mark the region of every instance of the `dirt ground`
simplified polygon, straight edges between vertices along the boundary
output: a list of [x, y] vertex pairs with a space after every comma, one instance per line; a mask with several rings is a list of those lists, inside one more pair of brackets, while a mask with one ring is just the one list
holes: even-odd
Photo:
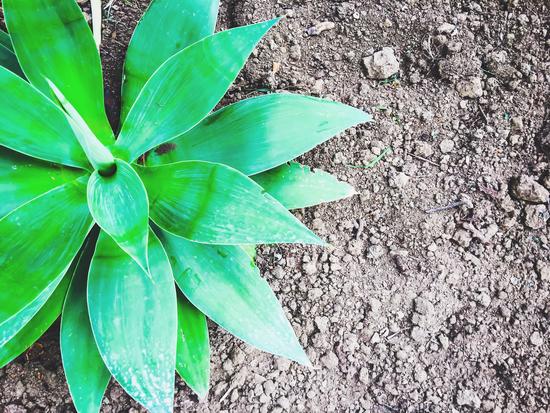
[[[287, 16], [261, 44], [226, 99], [227, 103], [263, 92], [286, 90], [325, 97], [363, 108], [374, 115], [376, 123], [353, 129], [304, 156], [302, 162], [331, 172], [356, 186], [361, 196], [297, 212], [299, 217], [334, 246], [326, 250], [301, 246], [263, 247], [259, 253], [259, 265], [283, 304], [315, 367], [310, 370], [252, 349], [212, 324], [212, 386], [208, 400], [199, 402], [179, 379], [177, 383], [176, 411], [219, 412], [508, 412], [550, 412], [550, 389], [550, 270], [547, 191], [550, 187], [550, 2], [542, 0], [460, 0], [454, 1], [336, 0], [222, 0], [219, 30], [283, 15]], [[73, 412], [61, 366], [57, 324], [29, 351], [0, 372], [0, 405], [4, 412]], [[123, 54], [136, 21], [147, 5], [148, 0], [112, 0], [107, 7], [102, 52], [105, 67], [109, 109], [116, 119]], [[399, 62], [399, 74], [384, 81], [369, 78], [363, 59], [386, 47], [392, 48]], [[135, 412], [143, 410], [112, 383], [106, 394], [103, 412]], [[373, 169], [366, 166], [387, 148], [392, 148]]]

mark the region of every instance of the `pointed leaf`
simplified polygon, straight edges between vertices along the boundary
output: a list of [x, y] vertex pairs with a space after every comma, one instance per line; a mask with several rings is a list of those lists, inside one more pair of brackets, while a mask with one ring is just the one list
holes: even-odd
[[178, 373], [190, 388], [201, 398], [205, 398], [208, 394], [210, 370], [210, 352], [207, 322], [205, 316], [182, 295], [178, 295], [178, 337], [177, 348], [176, 369]]
[[2, 254], [0, 258], [0, 330], [5, 322], [11, 323], [10, 319], [24, 316], [23, 310], [34, 301], [52, 284], [59, 282], [83, 243], [91, 227], [92, 221], [87, 207], [84, 180], [80, 178], [50, 191], [21, 206], [0, 220], [0, 250]]
[[88, 303], [92, 328], [101, 355], [106, 365], [113, 376], [128, 394], [152, 412], [171, 412], [173, 403], [174, 380], [177, 336], [177, 309], [175, 288], [170, 264], [162, 246], [152, 232], [149, 237], [149, 260], [152, 279], [102, 230], [97, 244], [88, 279]]
[[2, 109], [0, 113], [0, 144], [14, 150], [36, 158], [67, 165], [86, 168], [89, 164], [86, 157], [61, 109], [21, 78], [4, 68], [0, 67], [0, 105]]
[[0, 218], [4, 216], [16, 208], [38, 196], [39, 196], [52, 189], [74, 180], [83, 175], [85, 171], [63, 167], [61, 165], [44, 162], [18, 153], [3, 147], [0, 151], [0, 192], [2, 195], [2, 202], [0, 202]]
[[5, 68], [23, 78], [25, 77], [20, 67], [16, 56], [14, 52], [7, 47], [0, 43], [0, 66], [5, 67]]
[[[122, 94], [121, 124], [123, 122], [141, 90], [146, 82], [157, 69], [171, 56], [214, 32], [218, 12], [219, 0], [153, 0], [133, 34], [126, 56], [124, 71], [124, 80]], [[162, 22], [162, 30], [159, 30], [159, 22]]]
[[185, 160], [201, 160], [222, 163], [233, 167], [248, 175], [252, 175], [275, 167], [293, 159], [348, 128], [372, 120], [371, 116], [355, 108], [335, 102], [305, 96], [289, 94], [270, 94], [241, 101], [213, 113], [191, 130], [168, 144], [150, 153], [147, 159], [148, 166]]
[[133, 160], [158, 145], [175, 138], [190, 129], [203, 119], [218, 103], [238, 74], [251, 52], [262, 37], [279, 20], [274, 20], [257, 24], [233, 29], [212, 35], [190, 46], [168, 59], [152, 76], [145, 85], [128, 115], [116, 143], [117, 147], [129, 151], [128, 159]]
[[124, 161], [116, 160], [116, 171], [113, 176], [104, 177], [96, 170], [89, 179], [87, 193], [89, 208], [94, 219], [100, 227], [112, 237], [122, 249], [130, 255], [148, 273], [147, 254], [147, 248], [149, 228], [148, 222], [149, 216], [149, 205], [146, 191], [137, 173]]
[[163, 229], [187, 239], [203, 243], [222, 244], [295, 243], [325, 244], [321, 240], [249, 178], [237, 171], [224, 165], [198, 161], [187, 161], [156, 167], [138, 167], [138, 171], [147, 189], [150, 201], [150, 215], [152, 220]]
[[288, 209], [292, 209], [303, 208], [334, 201], [351, 196], [357, 193], [353, 187], [346, 183], [339, 181], [333, 176], [321, 170], [316, 170], [312, 171], [308, 166], [303, 166], [294, 162], [289, 163], [273, 169], [254, 176], [255, 177], [251, 178]]
[[99, 412], [102, 402], [103, 396], [111, 377], [99, 353], [91, 328], [86, 297], [86, 291], [88, 272], [94, 249], [93, 242], [89, 242], [85, 249], [83, 254], [79, 261], [65, 300], [62, 317], [60, 335], [61, 352], [66, 379], [76, 410], [81, 413], [90, 413]]
[[0, 29], [0, 45], [1, 45], [7, 48], [8, 50], [13, 51], [13, 48], [9, 34]]
[[75, 0], [2, 0], [5, 19], [18, 60], [29, 81], [48, 96], [53, 97], [46, 80], [50, 79], [76, 108], [100, 140], [106, 144], [113, 144], [114, 137], [106, 116], [104, 107], [103, 82], [100, 58], [90, 29], [83, 14]]
[[208, 317], [232, 334], [259, 349], [291, 359], [305, 365], [310, 365], [308, 358], [300, 345], [282, 308], [266, 281], [262, 279], [252, 259], [240, 247], [228, 246], [206, 245], [191, 242], [159, 230], [159, 236], [169, 255], [177, 284], [189, 301]]
[[9, 341], [0, 347], [0, 368], [4, 367], [30, 347], [35, 341], [39, 339], [61, 314], [63, 303], [73, 272], [75, 265], [71, 265], [71, 267], [58, 285], [53, 293], [46, 302], [28, 323]]

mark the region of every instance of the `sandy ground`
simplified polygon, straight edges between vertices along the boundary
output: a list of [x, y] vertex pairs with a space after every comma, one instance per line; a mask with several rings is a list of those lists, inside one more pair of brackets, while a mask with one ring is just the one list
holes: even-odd
[[[287, 16], [261, 44], [226, 99], [227, 103], [266, 91], [286, 90], [325, 97], [363, 108], [373, 114], [377, 123], [350, 130], [302, 158], [303, 163], [329, 171], [356, 186], [360, 195], [345, 201], [296, 212], [300, 218], [334, 245], [328, 250], [299, 246], [262, 248], [258, 260], [265, 276], [275, 290], [315, 366], [312, 371], [254, 350], [212, 325], [212, 387], [208, 400], [199, 402], [178, 379], [176, 411], [225, 412], [534, 412], [550, 412], [549, 378], [550, 274], [548, 215], [550, 132], [550, 4], [542, 0], [512, 0], [448, 1], [222, 0], [220, 30], [283, 15]], [[65, 412], [73, 410], [61, 367], [57, 324], [29, 351], [0, 372], [0, 405], [4, 412]], [[123, 54], [132, 30], [148, 0], [115, 0], [105, 14], [103, 52], [109, 109], [116, 119]], [[372, 79], [372, 55], [386, 47], [383, 56], [396, 55], [399, 72], [386, 81]], [[104, 412], [132, 412], [143, 410], [112, 383], [104, 399]], [[369, 163], [385, 150], [385, 157], [371, 169]]]

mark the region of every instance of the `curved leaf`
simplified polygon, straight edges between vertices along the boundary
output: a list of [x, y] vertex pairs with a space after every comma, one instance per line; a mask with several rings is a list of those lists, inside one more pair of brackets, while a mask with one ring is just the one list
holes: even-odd
[[2, 0], [5, 19], [18, 60], [29, 81], [49, 97], [53, 96], [45, 79], [50, 79], [76, 108], [100, 140], [106, 144], [113, 144], [114, 136], [105, 114], [101, 62], [89, 27], [80, 9], [75, 0]]
[[274, 20], [229, 30], [212, 35], [190, 46], [168, 59], [148, 80], [130, 111], [122, 127], [116, 146], [129, 152], [128, 159], [132, 161], [149, 150], [182, 134], [200, 122], [218, 103], [238, 74], [251, 52], [262, 37], [279, 20]]
[[15, 53], [7, 47], [0, 43], [0, 66], [4, 67], [19, 76], [24, 78], [24, 75], [17, 60]]
[[0, 202], [0, 218], [4, 216], [16, 208], [38, 196], [54, 188], [62, 185], [74, 180], [83, 175], [83, 171], [78, 169], [66, 168], [59, 165], [41, 161], [18, 153], [5, 148], [0, 149], [0, 192], [2, 195], [2, 202]]
[[[134, 32], [126, 55], [122, 96], [121, 124], [123, 122], [144, 85], [154, 72], [171, 56], [214, 32], [220, 0], [153, 0]], [[162, 30], [159, 30], [159, 22], [162, 22]]]
[[16, 209], [0, 220], [0, 275], [0, 330], [6, 322], [10, 323], [16, 318], [25, 316], [24, 309], [38, 298], [47, 288], [61, 279], [80, 248], [91, 227], [92, 221], [87, 207], [85, 191], [85, 180], [81, 178], [50, 191]]
[[87, 194], [89, 209], [94, 219], [100, 227], [112, 237], [120, 247], [134, 259], [148, 273], [147, 254], [147, 248], [149, 229], [149, 205], [146, 191], [138, 175], [130, 165], [123, 161], [116, 160], [116, 171], [113, 176], [104, 177], [96, 170], [91, 176], [88, 182]]
[[103, 396], [111, 377], [99, 353], [91, 328], [86, 297], [86, 291], [88, 271], [94, 250], [93, 242], [89, 242], [86, 246], [83, 254], [79, 261], [65, 300], [63, 309], [60, 333], [60, 345], [64, 370], [70, 393], [77, 411], [83, 413], [99, 412]]
[[150, 202], [150, 215], [152, 220], [163, 229], [187, 239], [203, 243], [220, 244], [296, 243], [325, 244], [321, 240], [249, 178], [237, 171], [224, 165], [198, 161], [187, 161], [155, 167], [136, 167], [147, 189]]
[[357, 193], [353, 187], [346, 183], [338, 180], [330, 174], [320, 170], [312, 170], [307, 166], [303, 166], [294, 162], [289, 163], [273, 169], [251, 177], [256, 182], [283, 205], [288, 209], [295, 209], [308, 207], [349, 197]]
[[0, 67], [0, 108], [0, 144], [14, 150], [36, 158], [67, 165], [86, 168], [89, 164], [86, 157], [61, 109], [32, 86], [16, 75], [4, 68]]
[[152, 412], [172, 412], [177, 333], [177, 313], [176, 294], [170, 264], [162, 246], [152, 232], [149, 237], [149, 260], [152, 279], [102, 230], [97, 244], [88, 279], [88, 305], [93, 333], [104, 362], [113, 376], [128, 394]]
[[188, 132], [167, 144], [150, 153], [147, 159], [147, 165], [154, 165], [186, 160], [202, 160], [225, 164], [233, 167], [248, 175], [252, 175], [265, 171], [289, 161], [306, 152], [346, 129], [361, 123], [371, 121], [371, 116], [355, 108], [335, 102], [306, 96], [289, 94], [270, 94], [244, 100], [228, 106], [210, 115]]
[[190, 388], [201, 398], [205, 398], [208, 394], [210, 370], [210, 352], [208, 330], [207, 322], [205, 316], [183, 296], [179, 294], [178, 299], [178, 335], [176, 365], [176, 369], [178, 373]]
[[232, 334], [259, 349], [291, 359], [305, 365], [310, 365], [308, 358], [300, 345], [282, 308], [266, 281], [262, 279], [253, 261], [241, 248], [232, 246], [205, 245], [191, 242], [159, 230], [159, 236], [169, 255], [177, 284], [189, 301], [208, 317]]
[[0, 347], [0, 368], [4, 367], [30, 347], [35, 341], [39, 339], [61, 314], [64, 299], [78, 259], [74, 259], [73, 263], [53, 293], [31, 320], [9, 341]]

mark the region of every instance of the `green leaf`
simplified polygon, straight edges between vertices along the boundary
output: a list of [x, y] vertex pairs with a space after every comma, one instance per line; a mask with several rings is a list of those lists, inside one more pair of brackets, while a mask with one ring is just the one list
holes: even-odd
[[0, 30], [0, 45], [1, 45], [7, 48], [8, 50], [13, 51], [13, 48], [9, 34], [5, 32], [2, 30]]
[[212, 35], [190, 46], [168, 59], [152, 76], [145, 85], [128, 115], [116, 143], [117, 146], [129, 152], [128, 159], [132, 161], [149, 150], [180, 135], [190, 129], [203, 119], [218, 103], [238, 74], [251, 52], [262, 37], [279, 19], [257, 24], [233, 29]]
[[210, 352], [208, 330], [207, 322], [205, 316], [182, 295], [178, 295], [178, 335], [176, 365], [176, 370], [189, 387], [201, 398], [205, 398], [208, 394], [210, 370]]
[[146, 191], [138, 175], [130, 165], [123, 161], [116, 160], [116, 172], [111, 176], [102, 176], [97, 170], [92, 174], [88, 182], [87, 194], [89, 209], [96, 223], [115, 240], [117, 244], [139, 264], [144, 271], [148, 272], [147, 251], [149, 228], [149, 205]]
[[198, 161], [186, 161], [155, 167], [136, 167], [147, 189], [150, 202], [150, 217], [160, 227], [172, 233], [193, 241], [215, 244], [304, 243], [324, 245], [322, 241], [301, 223], [280, 204], [264, 192], [261, 187], [240, 172], [224, 165]]
[[4, 68], [0, 67], [0, 108], [0, 144], [21, 153], [40, 159], [72, 166], [85, 168], [89, 165], [88, 161], [73, 132], [62, 110], [28, 83], [16, 75]]
[[76, 108], [99, 139], [105, 144], [113, 144], [114, 136], [106, 116], [104, 106], [103, 83], [100, 58], [90, 29], [82, 12], [75, 0], [3, 0], [4, 15], [14, 48], [21, 66], [30, 82], [47, 95], [53, 97], [46, 79], [50, 79]]
[[88, 413], [99, 412], [104, 394], [111, 377], [99, 353], [91, 328], [86, 297], [86, 291], [88, 271], [94, 250], [93, 242], [88, 242], [83, 254], [80, 259], [66, 297], [63, 309], [60, 334], [60, 342], [63, 365], [67, 382], [76, 410], [81, 413]]
[[202, 160], [225, 164], [233, 167], [248, 175], [256, 174], [270, 169], [289, 161], [306, 152], [346, 129], [360, 123], [371, 121], [371, 116], [355, 108], [335, 102], [305, 96], [289, 94], [269, 94], [241, 101], [213, 113], [191, 130], [168, 144], [160, 147], [150, 153], [147, 159], [147, 165], [155, 165], [185, 160]]
[[35, 341], [39, 339], [61, 314], [64, 299], [78, 259], [74, 259], [73, 263], [53, 293], [46, 302], [31, 320], [9, 341], [0, 347], [0, 368], [4, 367], [30, 347]]
[[256, 245], [252, 245], [252, 244], [250, 245], [241, 245], [241, 248], [253, 259], [255, 259], [257, 254], [256, 247]]
[[[128, 48], [124, 68], [124, 80], [122, 92], [121, 124], [123, 122], [144, 85], [154, 72], [171, 56], [214, 32], [218, 13], [219, 0], [153, 0], [151, 4], [135, 30]], [[162, 30], [159, 30], [159, 22], [162, 22]]]
[[2, 202], [0, 202], [0, 218], [4, 216], [16, 208], [38, 196], [52, 189], [74, 180], [85, 173], [81, 170], [63, 167], [61, 165], [44, 162], [18, 153], [3, 147], [0, 151], [0, 192], [2, 195]]
[[173, 403], [174, 380], [177, 336], [177, 305], [175, 288], [170, 264], [162, 246], [156, 236], [152, 232], [149, 237], [149, 260], [152, 279], [102, 230], [97, 244], [88, 279], [88, 303], [92, 328], [101, 355], [107, 367], [113, 376], [128, 394], [150, 411], [159, 413], [171, 412]]
[[191, 242], [159, 230], [159, 236], [169, 255], [177, 284], [189, 301], [208, 317], [232, 334], [259, 349], [291, 359], [305, 365], [310, 365], [308, 358], [299, 343], [277, 299], [267, 283], [261, 276], [253, 261], [242, 248], [231, 246], [205, 245]]
[[58, 283], [75, 257], [91, 227], [92, 221], [87, 207], [85, 191], [85, 179], [81, 178], [50, 191], [14, 210], [0, 220], [0, 250], [2, 254], [0, 258], [0, 330], [6, 322], [12, 323], [14, 318], [25, 317], [25, 308], [39, 298], [43, 291], [53, 284]]
[[321, 170], [316, 170], [312, 171], [308, 166], [304, 166], [294, 162], [289, 163], [254, 176], [252, 179], [256, 182], [283, 205], [288, 209], [295, 209], [308, 207], [327, 202], [331, 202], [357, 194], [354, 188], [347, 183], [339, 181], [333, 176]]
[[0, 43], [0, 66], [4, 67], [19, 76], [24, 78], [24, 75], [20, 67], [16, 56], [12, 50]]

